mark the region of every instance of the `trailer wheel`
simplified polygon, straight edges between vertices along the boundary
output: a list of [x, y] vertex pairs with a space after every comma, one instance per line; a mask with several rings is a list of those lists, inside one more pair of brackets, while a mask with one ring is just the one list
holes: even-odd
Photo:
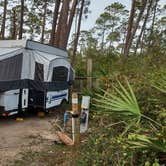
[[68, 104], [68, 101], [65, 99], [64, 98], [61, 102], [60, 106], [64, 106], [64, 105]]
[[69, 102], [65, 99], [63, 99], [60, 105], [60, 107], [62, 111], [66, 111], [69, 107]]

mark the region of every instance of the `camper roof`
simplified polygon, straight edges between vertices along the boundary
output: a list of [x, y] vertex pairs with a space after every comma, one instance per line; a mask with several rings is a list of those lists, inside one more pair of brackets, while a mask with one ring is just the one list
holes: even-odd
[[66, 57], [68, 56], [67, 51], [62, 49], [58, 48], [45, 44], [44, 44], [37, 42], [29, 40], [25, 41], [27, 40], [0, 40], [0, 50], [8, 49], [7, 50], [9, 51], [11, 49], [26, 48], [27, 49], [36, 50], [41, 52], [45, 52], [46, 53], [55, 55], [56, 54], [57, 56], [61, 56]]
[[0, 48], [24, 48], [26, 45], [26, 40], [0, 40]]

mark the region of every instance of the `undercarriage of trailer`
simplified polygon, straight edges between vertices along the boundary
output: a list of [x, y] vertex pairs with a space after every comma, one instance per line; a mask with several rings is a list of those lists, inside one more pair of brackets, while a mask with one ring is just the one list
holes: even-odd
[[47, 113], [49, 109], [50, 109], [60, 105], [63, 101], [68, 101], [68, 89], [57, 91], [47, 91], [49, 92], [40, 91], [29, 89], [15, 89], [17, 90], [12, 90], [1, 93], [0, 94], [0, 116], [9, 116], [14, 115], [19, 113], [24, 112], [30, 109], [46, 111]]

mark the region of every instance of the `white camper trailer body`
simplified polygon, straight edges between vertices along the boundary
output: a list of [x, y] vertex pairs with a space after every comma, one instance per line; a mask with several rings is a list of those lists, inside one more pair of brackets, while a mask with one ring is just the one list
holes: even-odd
[[70, 86], [74, 76], [74, 72], [72, 68], [70, 63], [67, 58], [67, 52], [63, 50], [33, 41], [22, 42], [18, 41], [0, 41], [0, 115], [7, 116], [12, 115], [25, 110], [31, 107], [36, 108], [41, 108], [47, 110], [53, 107], [60, 105], [64, 100], [68, 101], [69, 86]]

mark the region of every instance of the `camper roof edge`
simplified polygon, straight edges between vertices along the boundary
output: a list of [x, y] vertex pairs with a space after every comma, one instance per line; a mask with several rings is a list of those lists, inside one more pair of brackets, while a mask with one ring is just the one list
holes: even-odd
[[62, 49], [46, 44], [42, 44], [42, 43], [30, 40], [0, 40], [0, 48], [25, 48], [39, 51], [44, 52], [46, 53], [55, 55], [64, 57], [68, 57], [68, 54], [66, 50]]
[[24, 48], [26, 45], [26, 40], [0, 40], [0, 48]]
[[36, 50], [50, 54], [56, 54], [58, 56], [68, 57], [68, 54], [66, 50], [58, 48], [55, 47], [47, 44], [43, 44], [39, 42], [28, 40], [27, 40], [26, 44], [26, 48], [29, 49]]

